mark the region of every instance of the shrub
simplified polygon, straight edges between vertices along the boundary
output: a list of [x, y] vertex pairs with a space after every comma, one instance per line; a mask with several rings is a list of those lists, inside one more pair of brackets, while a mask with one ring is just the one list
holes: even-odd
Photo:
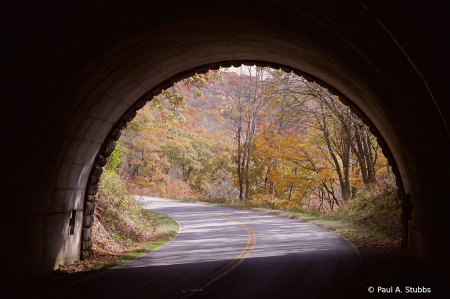
[[397, 195], [397, 188], [395, 184], [395, 177], [391, 174], [384, 174], [378, 176], [375, 183], [362, 189], [357, 192], [352, 200], [335, 212], [329, 214], [330, 218], [335, 218], [347, 220], [357, 224], [363, 225], [392, 238], [399, 239], [401, 236], [401, 230], [402, 228], [400, 220], [401, 209], [400, 208], [400, 201]]
[[99, 200], [97, 205], [96, 214], [104, 228], [113, 236], [117, 243], [120, 243], [128, 247], [134, 247], [134, 245], [150, 238], [152, 236], [147, 231], [150, 224], [140, 205], [132, 195], [134, 191], [131, 184], [125, 179], [120, 177], [114, 170], [107, 170], [102, 176], [98, 192]]

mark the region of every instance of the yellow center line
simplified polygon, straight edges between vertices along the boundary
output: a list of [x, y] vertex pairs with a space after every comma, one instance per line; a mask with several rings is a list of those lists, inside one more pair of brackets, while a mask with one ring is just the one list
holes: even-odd
[[245, 228], [247, 232], [249, 237], [248, 236], [248, 240], [246, 245], [239, 255], [234, 258], [234, 260], [235, 260], [241, 257], [245, 252], [249, 246], [252, 240], [252, 236], [250, 230], [245, 227], [243, 228]]
[[256, 244], [256, 240], [257, 240], [256, 234], [253, 229], [247, 226], [251, 231], [252, 231], [253, 235], [254, 238], [253, 243], [250, 249], [247, 253], [243, 258], [244, 259], [248, 257], [248, 256], [253, 250]]
[[232, 260], [225, 266], [213, 274], [210, 279], [204, 281], [204, 283], [201, 283], [200, 286], [193, 289], [186, 289], [182, 291], [186, 294], [179, 298], [181, 299], [186, 299], [190, 297], [196, 293], [201, 291], [219, 279], [224, 276], [238, 266], [244, 259], [248, 257], [253, 250], [256, 244], [256, 239], [257, 239], [255, 231], [247, 225], [233, 219], [223, 216], [201, 210], [196, 209], [192, 208], [184, 207], [183, 208], [192, 210], [222, 218], [229, 221], [237, 224], [246, 230], [248, 234], [248, 240], [246, 245], [242, 251]]
[[[238, 262], [238, 265], [243, 260], [248, 257], [255, 247], [257, 238], [254, 230], [245, 224], [242, 223], [236, 220], [223, 216], [197, 209], [185, 207], [183, 207], [183, 208], [192, 210], [207, 214], [221, 218], [235, 223], [244, 228], [247, 232], [249, 237], [246, 245], [242, 251], [231, 261], [225, 266], [219, 270], [214, 274], [214, 276], [224, 271], [232, 266]], [[252, 243], [250, 249], [248, 249], [251, 243]], [[252, 236], [253, 238], [253, 243], [252, 240]]]

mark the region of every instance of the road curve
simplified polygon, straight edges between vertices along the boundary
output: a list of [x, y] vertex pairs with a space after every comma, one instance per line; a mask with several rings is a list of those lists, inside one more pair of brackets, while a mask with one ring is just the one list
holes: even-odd
[[65, 288], [66, 295], [83, 295], [92, 298], [160, 298], [168, 299], [195, 298], [328, 298], [336, 287], [355, 279], [361, 272], [360, 262], [354, 246], [343, 238], [323, 228], [307, 223], [252, 211], [198, 204], [148, 197], [144, 197], [145, 208], [175, 219], [181, 226], [180, 232], [176, 238], [161, 248], [126, 264], [93, 274]]

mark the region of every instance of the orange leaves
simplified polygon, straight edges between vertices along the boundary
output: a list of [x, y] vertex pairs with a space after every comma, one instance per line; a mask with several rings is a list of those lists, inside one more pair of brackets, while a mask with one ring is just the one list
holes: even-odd
[[[259, 158], [265, 161], [268, 172], [267, 176], [270, 181], [277, 184], [276, 190], [288, 189], [292, 187], [303, 189], [305, 190], [314, 187], [317, 183], [316, 175], [321, 173], [317, 166], [321, 161], [317, 159], [318, 154], [311, 143], [309, 136], [295, 134], [295, 132], [279, 132], [268, 125], [255, 139], [255, 151]], [[326, 176], [324, 172], [321, 176]]]

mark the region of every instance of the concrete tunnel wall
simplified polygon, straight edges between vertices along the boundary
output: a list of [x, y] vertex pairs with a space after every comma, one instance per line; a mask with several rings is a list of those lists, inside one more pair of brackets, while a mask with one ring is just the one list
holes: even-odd
[[[417, 2], [391, 1], [304, 1], [297, 3], [290, 1], [230, 1], [212, 4], [208, 1], [187, 2], [173, 1], [98, 1], [94, 4], [76, 1], [48, 4], [29, 3], [25, 6], [16, 3], [2, 4], [2, 39], [6, 45], [2, 52], [2, 84], [1, 91], [3, 140], [2, 155], [4, 214], [2, 218], [2, 252], [10, 264], [3, 269], [23, 273], [49, 270], [79, 259], [86, 188], [94, 160], [106, 138], [127, 110], [144, 96], [149, 97], [172, 82], [197, 71], [245, 62], [284, 68], [311, 75], [331, 87], [357, 105], [376, 127], [389, 147], [399, 171], [399, 184], [411, 197], [413, 212], [409, 225], [408, 248], [413, 255], [448, 278], [450, 263], [445, 246], [449, 239], [449, 226], [444, 213], [450, 208], [450, 196], [447, 188], [450, 175], [450, 137], [448, 128], [450, 117], [450, 104], [447, 100], [448, 75], [445, 71], [449, 65], [445, 41], [450, 29], [446, 15], [450, 8], [438, 1]], [[77, 210], [74, 235], [69, 234], [69, 221], [73, 210]]]

